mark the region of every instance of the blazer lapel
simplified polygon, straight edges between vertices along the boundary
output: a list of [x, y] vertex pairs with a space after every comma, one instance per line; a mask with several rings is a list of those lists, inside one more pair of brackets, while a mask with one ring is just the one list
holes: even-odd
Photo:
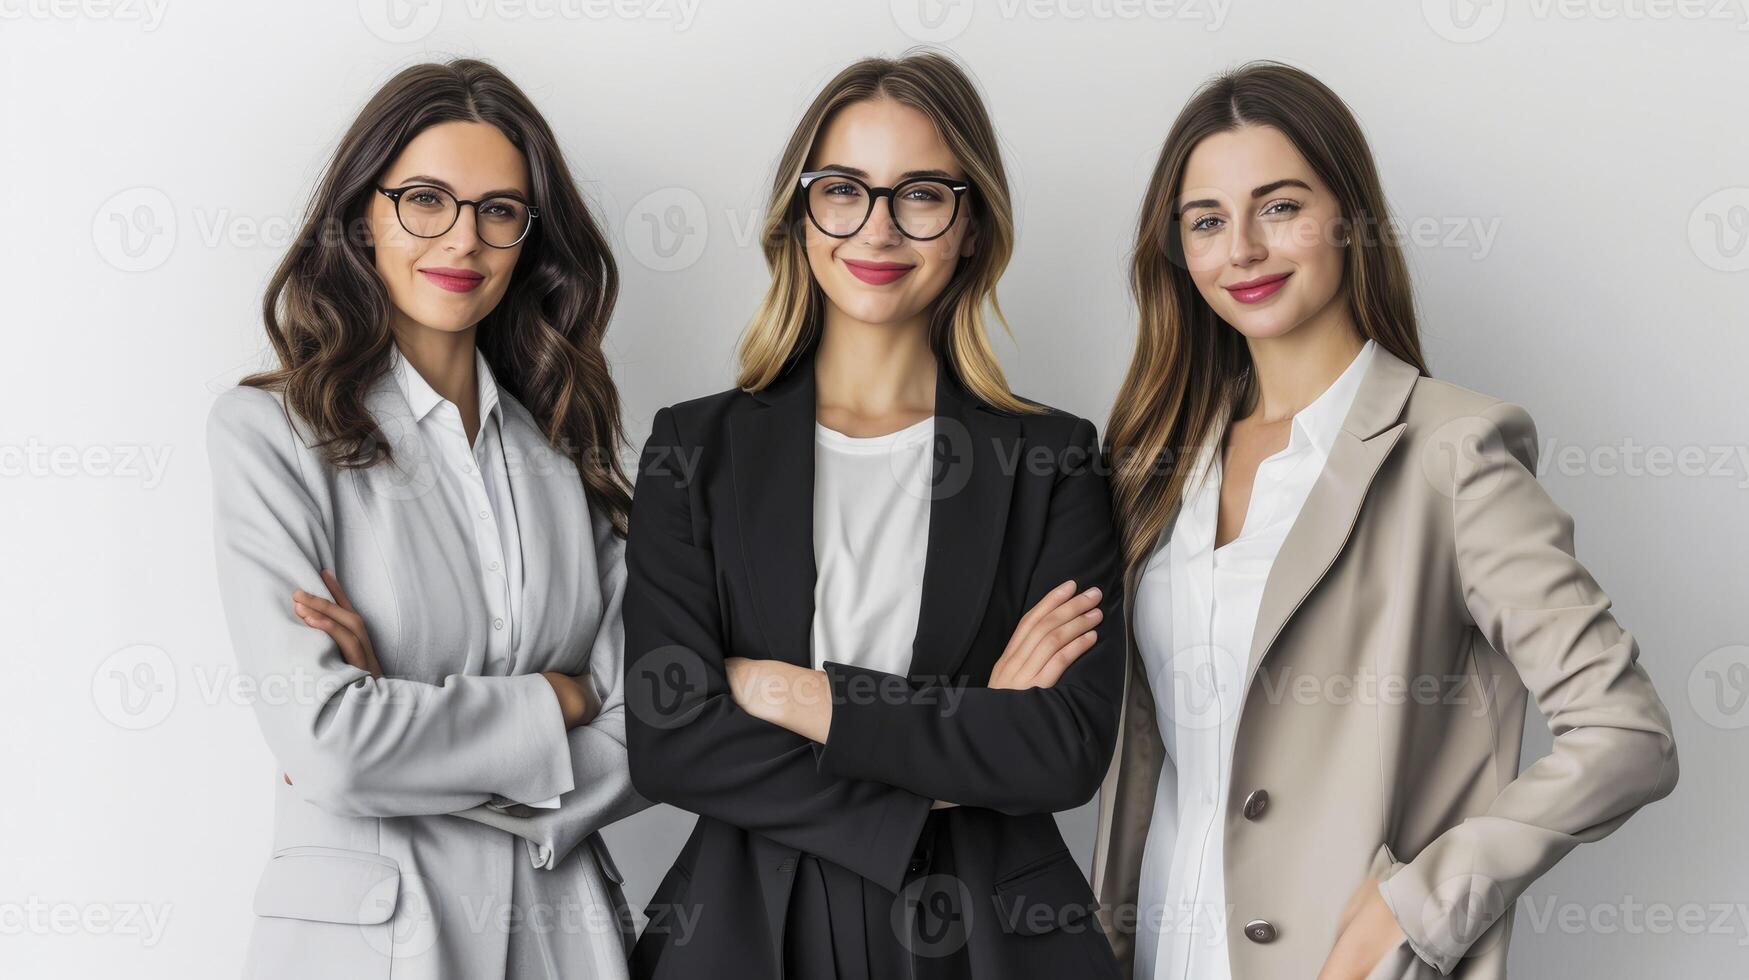
[[752, 593], [772, 658], [812, 667], [811, 634], [816, 567], [813, 550], [814, 425], [816, 421], [814, 355], [812, 346], [783, 376], [763, 390], [750, 393], [761, 405], [753, 411], [733, 418], [730, 425], [730, 452], [736, 512], [750, 572]]
[[1374, 475], [1397, 443], [1407, 423], [1397, 421], [1419, 374], [1419, 370], [1378, 346], [1325, 465], [1288, 534], [1266, 580], [1247, 666], [1247, 690], [1279, 633], [1334, 562], [1349, 537]]
[[[985, 410], [958, 382], [944, 358], [937, 369], [933, 482], [921, 605], [909, 676], [920, 679], [952, 674], [964, 659], [987, 605], [999, 557], [1016, 467], [1023, 451], [1018, 420]], [[816, 417], [815, 353], [812, 346], [780, 379], [753, 396], [762, 406], [731, 421], [731, 455], [736, 511], [746, 544], [756, 608], [774, 659], [812, 667], [811, 636], [817, 568], [813, 548], [814, 432]]]
[[1025, 447], [1019, 419], [987, 409], [954, 377], [949, 362], [943, 357], [937, 371], [933, 477], [922, 600], [909, 674], [913, 680], [937, 679], [957, 673], [987, 609], [1003, 543], [1016, 471], [1024, 462]]

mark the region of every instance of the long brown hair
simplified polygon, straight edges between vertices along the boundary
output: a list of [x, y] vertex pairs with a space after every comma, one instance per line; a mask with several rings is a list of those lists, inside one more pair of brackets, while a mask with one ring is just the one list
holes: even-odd
[[1186, 266], [1176, 206], [1190, 152], [1207, 136], [1249, 125], [1270, 126], [1285, 134], [1337, 200], [1350, 237], [1344, 255], [1343, 283], [1346, 299], [1360, 333], [1426, 374], [1405, 261], [1395, 240], [1385, 233], [1388, 210], [1371, 152], [1351, 111], [1332, 90], [1305, 72], [1280, 63], [1256, 60], [1213, 78], [1195, 93], [1170, 128], [1150, 181], [1138, 223], [1129, 283], [1140, 314], [1136, 346], [1108, 422], [1107, 449], [1113, 464], [1112, 489], [1127, 570], [1146, 560], [1182, 493], [1190, 467], [1175, 464], [1196, 459], [1196, 448], [1219, 436], [1214, 430], [1225, 413], [1250, 403], [1255, 392], [1251, 360], [1244, 336], [1220, 319], [1200, 295]]
[[752, 392], [778, 379], [788, 364], [817, 340], [823, 324], [825, 300], [808, 264], [798, 183], [819, 135], [837, 111], [849, 104], [887, 97], [927, 115], [974, 185], [968, 197], [969, 216], [978, 237], [973, 255], [960, 259], [948, 284], [931, 308], [930, 347], [972, 393], [990, 406], [1021, 414], [1042, 410], [1012, 393], [988, 339], [983, 309], [986, 302], [1006, 331], [1009, 327], [996, 300], [995, 287], [1013, 252], [1013, 223], [1011, 201], [998, 141], [984, 104], [968, 74], [948, 56], [925, 50], [896, 59], [867, 57], [843, 69], [819, 92], [795, 128], [776, 168], [763, 227], [763, 252], [773, 277], [767, 293], [739, 343], [737, 385]]
[[591, 505], [609, 518], [618, 534], [626, 534], [631, 495], [619, 452], [624, 440], [619, 397], [601, 343], [618, 292], [618, 274], [607, 240], [580, 194], [551, 129], [526, 95], [498, 69], [477, 59], [415, 65], [398, 73], [372, 97], [333, 151], [296, 240], [271, 279], [262, 304], [266, 330], [280, 366], [242, 379], [241, 384], [282, 392], [288, 407], [311, 426], [327, 461], [338, 467], [369, 467], [391, 453], [365, 403], [366, 390], [390, 368], [392, 306], [361, 228], [377, 179], [409, 142], [433, 124], [475, 120], [497, 127], [525, 156], [541, 218], [530, 231], [503, 299], [478, 325], [475, 341], [499, 384], [530, 411], [550, 444], [575, 462]]

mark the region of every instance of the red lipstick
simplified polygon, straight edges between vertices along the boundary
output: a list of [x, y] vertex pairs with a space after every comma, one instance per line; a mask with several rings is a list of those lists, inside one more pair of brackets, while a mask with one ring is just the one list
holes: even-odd
[[447, 291], [460, 293], [474, 290], [485, 278], [479, 273], [468, 270], [440, 267], [435, 268], [424, 268], [417, 270], [435, 285]]
[[1283, 273], [1258, 278], [1225, 286], [1235, 300], [1248, 304], [1259, 302], [1278, 291], [1292, 273]]
[[851, 273], [861, 281], [876, 285], [885, 285], [898, 280], [910, 272], [915, 267], [908, 264], [889, 262], [878, 262], [844, 259], [845, 264]]

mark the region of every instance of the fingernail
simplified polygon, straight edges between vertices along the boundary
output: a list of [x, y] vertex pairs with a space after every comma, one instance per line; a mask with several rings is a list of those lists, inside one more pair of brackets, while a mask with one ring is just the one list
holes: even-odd
[[1069, 580], [1058, 587], [1057, 592], [1073, 592], [1076, 584], [1073, 580]]
[[1103, 594], [1098, 587], [1090, 587], [1084, 594], [1090, 597], [1097, 597]]

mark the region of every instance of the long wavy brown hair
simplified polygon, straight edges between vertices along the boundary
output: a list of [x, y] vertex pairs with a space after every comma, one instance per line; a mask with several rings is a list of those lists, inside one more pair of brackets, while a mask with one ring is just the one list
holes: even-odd
[[1129, 282], [1140, 315], [1136, 346], [1108, 422], [1106, 442], [1113, 468], [1111, 483], [1127, 570], [1146, 560], [1179, 499], [1190, 468], [1175, 463], [1195, 459], [1197, 448], [1222, 435], [1214, 430], [1224, 414], [1251, 404], [1255, 394], [1251, 360], [1244, 336], [1221, 319], [1199, 294], [1185, 263], [1177, 202], [1190, 152], [1207, 136], [1249, 125], [1271, 126], [1285, 135], [1337, 199], [1349, 240], [1345, 251], [1342, 289], [1360, 333], [1427, 375], [1403, 253], [1387, 230], [1388, 209], [1370, 149], [1352, 112], [1334, 92], [1308, 73], [1277, 62], [1255, 60], [1205, 82], [1184, 107], [1168, 133], [1149, 184], [1138, 223]]
[[823, 325], [825, 299], [808, 263], [803, 226], [805, 220], [798, 182], [820, 134], [838, 110], [849, 104], [881, 98], [891, 98], [926, 115], [963, 168], [974, 189], [968, 194], [969, 219], [978, 232], [974, 254], [960, 259], [949, 282], [931, 307], [930, 344], [934, 352], [983, 403], [1014, 413], [1034, 413], [1043, 409], [1012, 394], [987, 335], [984, 306], [1008, 329], [996, 298], [995, 288], [1012, 254], [1014, 229], [1010, 195], [997, 137], [977, 88], [966, 71], [946, 54], [922, 49], [896, 59], [869, 57], [847, 66], [822, 88], [798, 122], [777, 164], [763, 227], [763, 252], [773, 278], [760, 307], [743, 334], [738, 351], [737, 386], [757, 391], [779, 378], [789, 363], [818, 339]]
[[531, 412], [551, 446], [575, 462], [591, 506], [610, 518], [617, 534], [626, 535], [631, 495], [620, 452], [625, 440], [618, 394], [601, 343], [618, 293], [618, 273], [606, 237], [580, 194], [551, 129], [526, 95], [498, 69], [477, 59], [415, 65], [398, 73], [372, 97], [340, 141], [315, 191], [299, 234], [266, 288], [262, 315], [280, 366], [244, 378], [240, 383], [282, 392], [288, 407], [309, 424], [326, 459], [337, 467], [370, 467], [390, 457], [389, 447], [364, 401], [366, 391], [390, 368], [392, 306], [362, 227], [377, 179], [410, 141], [432, 125], [453, 121], [482, 122], [496, 127], [523, 153], [530, 171], [532, 199], [542, 208], [501, 301], [477, 326], [476, 341], [498, 384]]

